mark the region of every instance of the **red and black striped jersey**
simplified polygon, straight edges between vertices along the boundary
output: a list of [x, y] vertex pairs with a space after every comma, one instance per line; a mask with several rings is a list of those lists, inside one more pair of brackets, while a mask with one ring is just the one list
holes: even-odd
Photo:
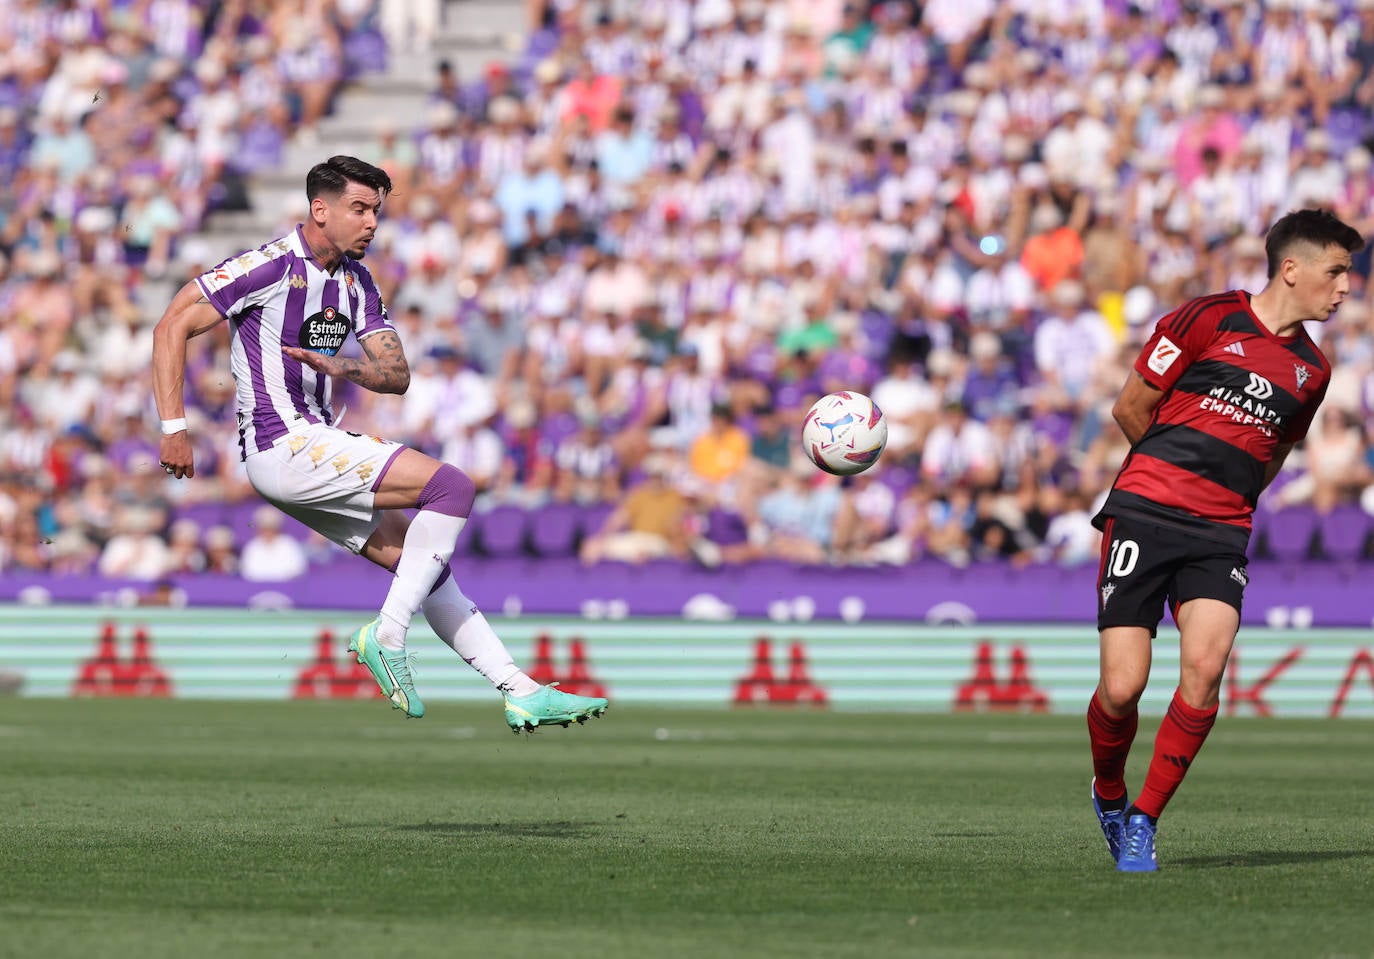
[[1161, 319], [1135, 362], [1135, 370], [1151, 385], [1165, 392], [1145, 433], [1128, 454], [1098, 518], [1121, 513], [1143, 514], [1243, 548], [1248, 543], [1252, 513], [1277, 446], [1304, 438], [1331, 378], [1329, 363], [1305, 330], [1285, 339], [1272, 334], [1254, 317], [1248, 292], [1232, 291], [1192, 300]]

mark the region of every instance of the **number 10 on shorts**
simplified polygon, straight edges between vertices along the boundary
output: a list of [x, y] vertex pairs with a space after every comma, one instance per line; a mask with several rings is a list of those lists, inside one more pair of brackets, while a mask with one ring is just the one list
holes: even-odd
[[1128, 577], [1136, 567], [1139, 557], [1139, 547], [1136, 541], [1129, 539], [1114, 539], [1110, 545], [1107, 566], [1107, 573], [1114, 578]]

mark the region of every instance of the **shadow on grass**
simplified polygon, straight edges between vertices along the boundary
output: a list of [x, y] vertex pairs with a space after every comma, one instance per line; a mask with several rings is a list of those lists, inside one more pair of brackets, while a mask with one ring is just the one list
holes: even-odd
[[523, 837], [564, 838], [587, 838], [597, 823], [560, 821], [556, 822], [481, 823], [477, 822], [428, 822], [394, 826], [396, 830], [453, 835], [493, 835]]
[[1224, 855], [1185, 857], [1175, 861], [1180, 865], [1208, 868], [1241, 867], [1258, 867], [1278, 865], [1312, 863], [1374, 857], [1374, 850], [1368, 849], [1318, 851], [1310, 850], [1274, 850], [1239, 852]]

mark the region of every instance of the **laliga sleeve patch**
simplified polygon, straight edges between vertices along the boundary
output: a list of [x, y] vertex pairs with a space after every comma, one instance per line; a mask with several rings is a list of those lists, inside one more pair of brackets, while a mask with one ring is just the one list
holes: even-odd
[[260, 250], [249, 250], [236, 257], [228, 259], [200, 277], [201, 286], [208, 293], [216, 293], [228, 286], [238, 278], [245, 275], [255, 268], [274, 259]]
[[234, 280], [234, 275], [226, 264], [204, 274], [200, 278], [201, 285], [206, 293], [216, 293], [230, 284]]
[[1147, 367], [1154, 372], [1161, 375], [1165, 374], [1181, 354], [1180, 348], [1166, 337], [1162, 335], [1148, 358]]

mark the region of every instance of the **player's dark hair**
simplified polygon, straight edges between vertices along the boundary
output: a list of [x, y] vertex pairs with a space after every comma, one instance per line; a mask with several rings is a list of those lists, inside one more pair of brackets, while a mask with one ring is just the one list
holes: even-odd
[[375, 189], [385, 196], [392, 191], [392, 182], [385, 170], [357, 158], [345, 155], [337, 155], [313, 166], [306, 176], [306, 194], [309, 202], [320, 196], [336, 198], [342, 194], [349, 183], [358, 183]]
[[1265, 247], [1266, 251], [1268, 278], [1274, 277], [1293, 243], [1308, 243], [1323, 249], [1330, 246], [1339, 246], [1353, 254], [1364, 248], [1365, 240], [1359, 232], [1339, 219], [1334, 213], [1326, 209], [1305, 209], [1290, 212], [1275, 222], [1266, 235]]

